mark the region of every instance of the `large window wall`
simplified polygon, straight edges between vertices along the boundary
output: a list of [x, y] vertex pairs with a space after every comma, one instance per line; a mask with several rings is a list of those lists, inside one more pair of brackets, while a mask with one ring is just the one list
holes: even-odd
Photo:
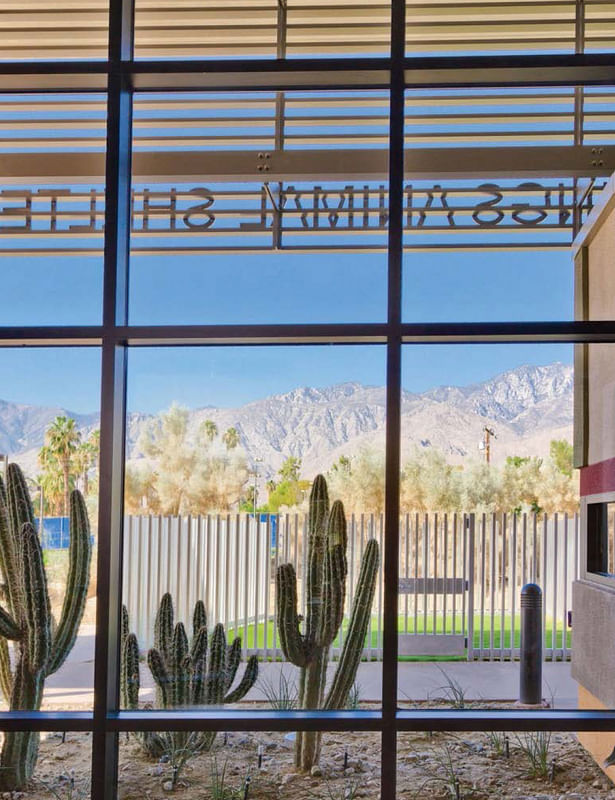
[[[615, 339], [615, 320], [573, 322], [573, 270], [568, 248], [615, 163], [612, 142], [612, 10], [607, 3], [402, 3], [247, 3], [239, 7], [114, 0], [88, 4], [87, 36], [71, 9], [0, 12], [12, 34], [1, 57], [6, 91], [0, 98], [2, 188], [0, 342], [5, 348], [2, 398], [24, 406], [39, 385], [40, 406], [82, 413], [84, 430], [101, 426], [96, 488], [88, 505], [95, 539], [92, 585], [96, 587], [73, 660], [47, 689], [41, 711], [22, 706], [0, 711], [0, 731], [43, 731], [36, 776], [60, 791], [89, 793], [96, 800], [161, 789], [165, 795], [216, 782], [228, 761], [231, 789], [245, 797], [313, 790], [288, 775], [296, 737], [320, 731], [329, 791], [394, 800], [413, 779], [455, 793], [455, 769], [449, 787], [432, 774], [477, 747], [505, 748], [505, 730], [519, 762], [530, 730], [568, 747], [569, 731], [615, 731], [615, 713], [558, 708], [541, 711], [433, 702], [408, 688], [397, 661], [410, 636], [437, 628], [443, 597], [427, 602], [427, 578], [448, 580], [467, 556], [468, 519], [453, 505], [433, 523], [440, 554], [422, 577], [423, 605], [413, 609], [399, 582], [416, 580], [418, 520], [409, 465], [415, 452], [449, 446], [441, 427], [450, 418], [441, 384], [469, 385], [524, 365], [560, 364], [545, 380], [565, 385], [574, 342], [606, 343]], [[343, 708], [331, 711], [266, 702], [293, 687], [280, 662], [273, 575], [283, 558], [299, 569], [305, 557], [296, 513], [259, 513], [264, 492], [282, 494], [278, 473], [291, 457], [301, 462], [303, 482], [324, 470], [334, 491], [352, 498], [351, 586], [369, 537], [377, 540], [381, 559], [359, 683]], [[177, 618], [188, 626], [202, 579], [210, 618], [240, 637], [243, 657], [260, 656], [268, 679], [239, 702], [206, 704], [185, 698], [169, 711], [149, 677], [137, 686], [119, 664], [126, 639], [122, 603], [144, 649], [153, 637], [153, 618], [162, 592], [174, 592]], [[492, 605], [472, 632], [474, 650], [516, 649], [516, 631], [497, 627]], [[463, 395], [449, 477], [485, 430], [466, 414], [472, 401]], [[562, 621], [549, 640], [554, 657], [567, 657], [566, 601], [561, 594], [549, 600]], [[484, 547], [475, 571], [490, 569], [492, 529], [481, 519], [472, 533]], [[455, 597], [447, 609], [452, 637], [467, 634], [467, 608]], [[523, 420], [534, 458], [544, 444], [531, 426], [546, 413], [539, 403]], [[82, 758], [86, 739], [88, 788], [71, 784], [71, 759]], [[350, 462], [368, 471], [377, 490], [369, 497], [351, 478]], [[48, 767], [66, 731], [66, 780]], [[218, 760], [194, 768], [190, 758], [216, 739]], [[555, 440], [572, 416], [565, 396], [552, 427]], [[213, 470], [225, 490], [202, 508]], [[529, 535], [523, 507], [514, 517], [515, 542]], [[161, 747], [167, 760], [142, 761], [142, 746]], [[504, 569], [489, 591], [514, 593]], [[38, 23], [40, 50], [26, 44], [23, 33]], [[485, 771], [482, 764], [458, 780], [464, 789]], [[58, 608], [67, 577], [64, 565], [53, 595]], [[417, 740], [434, 763], [421, 773]], [[10, 453], [28, 450], [16, 438], [2, 447]], [[513, 449], [520, 435], [513, 422], [505, 429]], [[419, 416], [422, 401], [445, 416]], [[344, 627], [331, 655], [344, 647]], [[349, 457], [349, 431], [358, 443]], [[295, 413], [309, 401], [310, 416]]]

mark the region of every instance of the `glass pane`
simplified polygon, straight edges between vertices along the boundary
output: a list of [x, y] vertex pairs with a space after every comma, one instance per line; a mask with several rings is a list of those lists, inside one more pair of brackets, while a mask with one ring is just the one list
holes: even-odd
[[525, 0], [513, 4], [495, 0], [480, 2], [465, 0], [461, 2], [442, 2], [438, 0], [428, 0], [420, 3], [406, 2], [406, 31], [407, 54], [470, 55], [481, 55], [503, 53], [558, 53], [575, 51], [575, 1], [571, 0], [529, 2]]
[[3, 288], [0, 304], [0, 315], [4, 325], [65, 325], [98, 324], [102, 316], [102, 263], [104, 208], [104, 162], [106, 111], [104, 97], [87, 95], [1, 95], [0, 100], [0, 152], [7, 166], [0, 196], [0, 266]]
[[533, 88], [507, 88], [413, 91], [406, 93], [406, 145], [412, 147], [459, 147], [550, 146], [574, 143], [575, 91], [573, 87], [557, 88]]
[[219, 2], [207, 2], [198, 7], [185, 3], [175, 9], [171, 18], [162, 4], [136, 0], [135, 52], [138, 58], [219, 58], [286, 57], [380, 55], [388, 55], [390, 39], [390, 3], [386, 0], [338, 3], [333, 7], [321, 0], [307, 4], [294, 0], [281, 4], [266, 0], [262, 2], [247, 0], [231, 8]]
[[409, 798], [423, 795], [436, 798], [510, 798], [531, 797], [554, 798], [567, 797], [606, 799], [612, 794], [612, 782], [598, 766], [610, 751], [615, 737], [613, 733], [588, 734], [557, 732], [466, 732], [403, 732], [398, 735], [398, 797]]
[[[580, 433], [574, 428], [575, 404], [581, 403], [580, 382], [575, 383], [572, 345], [511, 344], [405, 346], [403, 356], [402, 453], [400, 541], [401, 571], [399, 589], [400, 701], [455, 702], [457, 694], [484, 705], [520, 699], [520, 663], [523, 615], [522, 588], [529, 583], [537, 583], [541, 591], [537, 641], [545, 659], [539, 698], [563, 707], [576, 707], [580, 674], [576, 665], [576, 585], [579, 580], [582, 527], [579, 512], [579, 471], [573, 468], [574, 445]], [[609, 666], [595, 663], [597, 673]]]
[[353, 93], [197, 94], [174, 97], [139, 96], [135, 105], [133, 190], [134, 194], [130, 294], [130, 321], [135, 324], [184, 324], [362, 322], [383, 320], [386, 315], [386, 252], [388, 217], [387, 160], [388, 95], [377, 92]]
[[[121, 796], [130, 797], [138, 793], [155, 795], [173, 790], [181, 791], [184, 797], [240, 798], [301, 797], [341, 798], [364, 797], [377, 798], [380, 792], [380, 734], [333, 732], [308, 733], [244, 732], [220, 732], [216, 734], [176, 733], [167, 732], [151, 735], [146, 741], [144, 733], [131, 734], [120, 743], [120, 776], [118, 788]], [[321, 743], [320, 757], [312, 767], [297, 771], [294, 764], [294, 754], [297, 735], [308, 737], [308, 746], [313, 739]]]
[[[298, 667], [307, 666], [310, 689], [298, 700], [299, 706], [314, 707], [320, 649], [306, 627], [327, 624], [330, 670], [328, 690], [334, 707], [380, 699], [382, 643], [382, 573], [385, 403], [383, 347], [272, 347], [137, 349], [130, 351], [123, 603], [127, 606], [129, 637], [123, 642], [124, 665], [132, 664], [132, 693], [122, 696], [125, 707], [143, 702], [166, 705], [234, 705], [245, 700], [267, 704], [267, 683], [254, 684], [255, 671], [267, 670], [274, 695], [287, 682], [299, 687]], [[197, 675], [202, 656], [210, 672], [216, 640], [237, 641], [231, 661], [242, 656], [235, 680], [230, 679], [221, 696], [190, 677], [181, 702], [160, 688], [180, 681], [170, 648], [203, 648], [188, 674]], [[332, 561], [325, 560], [310, 530], [316, 519], [312, 499], [329, 495], [329, 510], [321, 523], [328, 550], [341, 560], [334, 581]], [[372, 608], [350, 625], [354, 605]], [[323, 599], [321, 589], [325, 582], [340, 589]], [[367, 468], [372, 482], [368, 489], [361, 482]], [[309, 654], [303, 666], [296, 647]], [[139, 652], [149, 659], [137, 668]], [[201, 628], [208, 629], [207, 653]], [[315, 562], [316, 579], [307, 570]], [[281, 632], [278, 614], [286, 619]]]
[[[4, 387], [0, 410], [0, 475], [9, 488], [8, 511], [14, 508], [14, 499], [23, 490], [29, 495], [32, 507], [29, 516], [20, 516], [20, 525], [11, 526], [11, 541], [22, 542], [24, 521], [33, 524], [32, 559], [42, 559], [43, 574], [36, 571], [38, 586], [45, 580], [47, 590], [39, 599], [43, 605], [47, 597], [51, 608], [42, 617], [47, 644], [42, 645], [49, 674], [44, 680], [41, 702], [34, 700], [26, 708], [50, 710], [91, 709], [93, 702], [93, 668], [95, 621], [95, 561], [98, 506], [98, 463], [100, 380], [100, 351], [96, 348], [4, 349], [0, 349], [0, 384]], [[6, 588], [2, 606], [13, 619], [24, 614], [21, 586], [26, 574], [21, 556], [6, 556], [8, 550], [2, 550], [2, 579]], [[2, 709], [11, 709], [9, 698], [21, 655], [20, 635], [16, 639], [0, 638], [0, 648], [11, 653], [12, 673], [0, 677]], [[85, 519], [74, 526], [70, 511], [73, 507], [89, 519], [89, 534]], [[73, 489], [79, 490], [82, 499], [79, 503], [71, 495]], [[32, 655], [26, 646], [24, 658], [31, 659]]]
[[586, 0], [584, 5], [585, 11], [585, 51], [600, 51], [613, 52], [615, 37], [615, 10], [611, 3], [600, 0]]
[[[598, 145], [611, 140], [608, 104], [609, 90], [588, 92], [587, 99], [572, 88], [552, 89], [514, 89], [413, 92], [406, 93], [406, 169], [404, 208], [403, 316], [407, 322], [445, 322], [569, 320], [574, 316], [574, 268], [570, 247], [579, 222], [583, 222], [600, 199], [605, 180], [601, 177], [576, 178], [572, 162], [567, 168], [566, 148], [562, 148], [561, 177], [541, 176], [536, 162], [548, 158], [547, 147], [575, 143], [575, 111], [586, 110], [576, 119], [586, 140], [596, 143], [595, 166], [605, 166]], [[496, 175], [505, 161], [511, 165], [502, 179]], [[519, 170], [519, 179], [511, 178], [512, 164]], [[533, 148], [532, 164], [525, 148]], [[526, 166], [533, 174], [523, 176]]]
[[99, 59], [106, 58], [108, 50], [108, 30], [109, 8], [108, 0], [84, 0], [77, 5], [67, 0], [60, 0], [52, 5], [46, 0], [29, 0], [29, 2], [4, 2], [0, 15], [0, 28], [3, 44], [0, 60], [37, 60]]

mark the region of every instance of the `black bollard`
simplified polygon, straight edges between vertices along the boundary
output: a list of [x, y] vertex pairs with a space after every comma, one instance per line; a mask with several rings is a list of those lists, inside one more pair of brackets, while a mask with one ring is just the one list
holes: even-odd
[[542, 705], [542, 591], [538, 585], [529, 582], [521, 590], [521, 626], [520, 661], [520, 704], [525, 705]]

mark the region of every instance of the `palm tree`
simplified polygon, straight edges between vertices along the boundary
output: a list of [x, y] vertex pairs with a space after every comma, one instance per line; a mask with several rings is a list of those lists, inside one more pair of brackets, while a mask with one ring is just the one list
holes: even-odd
[[213, 439], [217, 436], [218, 432], [218, 428], [216, 424], [213, 420], [207, 419], [202, 423], [201, 428], [201, 432], [205, 435], [209, 442], [213, 442]]
[[63, 486], [63, 477], [58, 460], [51, 454], [50, 450], [47, 446], [43, 446], [39, 452], [38, 457], [39, 463], [43, 471], [36, 479], [40, 487], [42, 487], [45, 505], [48, 513], [52, 516], [60, 516], [62, 513], [62, 507], [64, 495]]
[[239, 433], [235, 427], [231, 427], [225, 431], [222, 438], [228, 450], [231, 450], [238, 446], [239, 440]]
[[89, 492], [89, 470], [93, 465], [98, 453], [90, 439], [80, 443], [74, 453], [73, 460], [73, 466], [77, 477], [82, 478], [82, 484], [83, 494], [87, 496]]
[[47, 450], [47, 458], [54, 457], [57, 461], [62, 471], [64, 495], [64, 516], [68, 515], [69, 506], [71, 461], [81, 441], [81, 437], [76, 425], [75, 420], [64, 416], [57, 416], [47, 430], [45, 436], [45, 442]]

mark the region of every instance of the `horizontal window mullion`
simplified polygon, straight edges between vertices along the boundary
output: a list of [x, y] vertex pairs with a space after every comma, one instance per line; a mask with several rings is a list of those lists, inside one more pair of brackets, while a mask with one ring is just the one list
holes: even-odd
[[402, 335], [404, 343], [466, 343], [470, 344], [508, 342], [536, 342], [557, 343], [610, 342], [615, 341], [615, 321], [572, 321], [526, 322], [412, 323], [402, 324]]
[[378, 711], [295, 711], [291, 712], [257, 711], [204, 711], [187, 709], [183, 711], [123, 711], [107, 716], [107, 726], [110, 731], [175, 731], [214, 730], [239, 731], [292, 731], [301, 730], [326, 731], [380, 731], [383, 727], [382, 714]]
[[1, 711], [0, 716], [0, 731], [72, 731], [77, 732], [92, 731], [94, 726], [92, 712], [82, 712], [68, 711], [64, 712], [32, 711]]
[[533, 731], [546, 730], [558, 732], [571, 731], [615, 731], [615, 711], [571, 710], [452, 710], [417, 710], [399, 711], [396, 718], [396, 726], [398, 731]]

